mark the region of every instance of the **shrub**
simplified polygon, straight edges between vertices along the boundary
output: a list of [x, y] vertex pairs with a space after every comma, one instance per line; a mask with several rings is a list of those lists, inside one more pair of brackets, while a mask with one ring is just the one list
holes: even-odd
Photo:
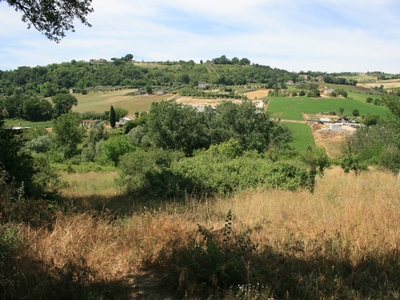
[[230, 210], [226, 217], [225, 224], [222, 232], [207, 230], [203, 225], [198, 225], [198, 232], [200, 239], [189, 233], [189, 243], [186, 250], [176, 263], [181, 272], [180, 285], [180, 290], [188, 294], [188, 288], [195, 283], [200, 287], [209, 286], [216, 290], [221, 289], [225, 289], [230, 286], [239, 284], [246, 281], [246, 277], [249, 271], [248, 263], [251, 259], [250, 255], [257, 249], [249, 237], [249, 231], [236, 234], [232, 229], [232, 215]]

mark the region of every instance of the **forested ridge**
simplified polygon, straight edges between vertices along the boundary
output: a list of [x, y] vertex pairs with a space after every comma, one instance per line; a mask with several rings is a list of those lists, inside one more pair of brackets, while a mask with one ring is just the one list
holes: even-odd
[[289, 80], [296, 80], [297, 74], [256, 64], [250, 65], [233, 64], [229, 65], [220, 65], [209, 62], [197, 64], [192, 61], [167, 62], [140, 64], [124, 59], [113, 59], [111, 62], [94, 63], [74, 60], [58, 64], [52, 64], [45, 66], [28, 67], [22, 66], [15, 70], [9, 71], [0, 71], [0, 94], [7, 96], [17, 93], [22, 94], [37, 95], [48, 97], [60, 93], [67, 93], [70, 88], [80, 91], [99, 86], [118, 86], [139, 88], [147, 85], [168, 87], [181, 85], [196, 85], [201, 82], [229, 85], [252, 83], [262, 83], [272, 88]]
[[[120, 58], [113, 58], [109, 61], [105, 60], [93, 60], [96, 62], [77, 61], [65, 62], [58, 64], [54, 63], [49, 65], [32, 67], [22, 66], [14, 70], [0, 71], [0, 95], [9, 96], [16, 94], [34, 95], [48, 97], [61, 93], [67, 93], [71, 88], [78, 92], [99, 87], [114, 87], [119, 86], [124, 87], [143, 88], [147, 86], [156, 86], [174, 89], [184, 86], [196, 86], [200, 83], [227, 85], [242, 85], [252, 83], [262, 84], [269, 88], [284, 88], [286, 83], [291, 80], [295, 82], [303, 80], [299, 73], [292, 72], [255, 63], [251, 63], [247, 58], [240, 59], [236, 58], [229, 60], [224, 55], [219, 58], [215, 58], [210, 61], [197, 63], [193, 61], [165, 62], [134, 62], [131, 55], [127, 55]], [[327, 77], [328, 81], [343, 84], [355, 84], [355, 82], [348, 82], [343, 78], [337, 77], [341, 74], [334, 74]], [[315, 76], [326, 74], [321, 72], [309, 72], [303, 73]]]

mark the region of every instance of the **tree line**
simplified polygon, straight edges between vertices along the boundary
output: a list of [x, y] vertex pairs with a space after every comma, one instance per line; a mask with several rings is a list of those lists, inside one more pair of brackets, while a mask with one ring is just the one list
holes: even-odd
[[8, 71], [0, 71], [0, 96], [10, 96], [15, 94], [34, 95], [44, 97], [49, 97], [63, 93], [68, 93], [70, 89], [79, 92], [84, 92], [88, 89], [94, 89], [101, 86], [142, 88], [149, 86], [179, 87], [183, 85], [196, 86], [200, 83], [205, 82], [211, 84], [232, 85], [252, 83], [262, 83], [271, 88], [282, 84], [289, 80], [297, 81], [297, 74], [274, 68], [268, 66], [244, 64], [220, 65], [215, 65], [211, 63], [197, 64], [192, 61], [182, 61], [165, 64], [161, 62], [155, 67], [148, 67], [144, 65], [138, 65], [131, 61], [131, 57], [127, 55], [104, 63], [93, 63], [73, 60], [59, 64], [52, 64], [45, 66], [28, 67], [24, 66]]

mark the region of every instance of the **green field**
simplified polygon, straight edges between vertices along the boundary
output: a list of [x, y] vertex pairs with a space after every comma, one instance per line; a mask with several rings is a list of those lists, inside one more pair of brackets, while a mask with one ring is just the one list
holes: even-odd
[[381, 106], [377, 106], [352, 99], [336, 98], [319, 98], [297, 97], [270, 97], [270, 102], [268, 106], [268, 111], [271, 113], [272, 117], [291, 120], [303, 120], [301, 113], [315, 114], [322, 112], [335, 111], [338, 113], [340, 107], [344, 108], [344, 114], [350, 115], [354, 109], [358, 109], [361, 116], [368, 113], [373, 114], [377, 114], [384, 117], [388, 111], [387, 108]]
[[296, 140], [289, 145], [292, 147], [301, 152], [302, 152], [306, 150], [308, 146], [315, 147], [316, 147], [311, 127], [307, 124], [292, 123], [286, 122], [287, 123], [283, 123], [292, 130], [294, 139]]
[[157, 102], [171, 98], [173, 96], [170, 94], [160, 95], [146, 95], [128, 96], [124, 96], [128, 93], [135, 92], [137, 89], [124, 89], [120, 90], [105, 92], [90, 92], [86, 95], [78, 94], [73, 94], [78, 100], [78, 106], [74, 106], [72, 109], [77, 112], [83, 112], [87, 111], [102, 112], [109, 110], [111, 105], [115, 108], [117, 107], [127, 109], [129, 113], [129, 115], [133, 115], [135, 112], [148, 111], [152, 102]]
[[52, 127], [53, 123], [52, 121], [42, 122], [32, 122], [20, 119], [14, 119], [10, 120], [6, 120], [4, 124], [8, 127], [14, 126], [15, 127], [21, 126], [19, 127], [29, 127], [33, 128], [38, 127], [43, 127], [48, 128]]

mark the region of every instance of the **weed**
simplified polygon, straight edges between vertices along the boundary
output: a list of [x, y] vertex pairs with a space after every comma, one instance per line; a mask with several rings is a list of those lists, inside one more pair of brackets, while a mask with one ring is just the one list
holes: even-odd
[[225, 223], [221, 237], [221, 232], [207, 230], [203, 225], [198, 225], [198, 232], [202, 238], [199, 240], [189, 234], [189, 243], [181, 265], [182, 271], [180, 278], [180, 288], [186, 290], [189, 283], [196, 283], [201, 286], [210, 286], [215, 289], [219, 288], [226, 289], [230, 286], [238, 284], [244, 280], [244, 275], [251, 271], [246, 267], [250, 265], [250, 254], [257, 249], [250, 239], [248, 231], [238, 234], [234, 234], [232, 228], [232, 214], [230, 210], [226, 217]]

